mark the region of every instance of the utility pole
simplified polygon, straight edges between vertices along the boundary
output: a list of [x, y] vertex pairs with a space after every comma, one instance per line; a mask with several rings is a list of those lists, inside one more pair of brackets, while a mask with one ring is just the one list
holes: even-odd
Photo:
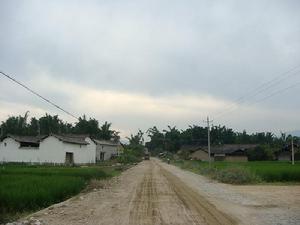
[[209, 120], [209, 116], [207, 116], [207, 120], [203, 122], [206, 122], [207, 124], [208, 139], [208, 150], [209, 164], [209, 168], [211, 168], [211, 157], [210, 142], [210, 123], [213, 122]]
[[291, 143], [292, 147], [291, 145], [292, 151], [292, 165], [294, 165], [294, 146], [293, 141], [293, 137], [292, 135]]
[[38, 128], [37, 126], [38, 130], [38, 135], [40, 136], [41, 135], [40, 128], [40, 123], [38, 119], [37, 122]]

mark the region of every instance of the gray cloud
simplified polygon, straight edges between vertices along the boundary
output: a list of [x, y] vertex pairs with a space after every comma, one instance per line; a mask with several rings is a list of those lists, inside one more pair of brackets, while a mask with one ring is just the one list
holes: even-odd
[[[45, 95], [71, 110], [75, 110], [79, 113], [86, 113], [102, 119], [113, 120], [122, 125], [121, 129], [130, 130], [145, 126], [143, 122], [147, 120], [149, 124], [164, 124], [164, 118], [160, 119], [158, 115], [149, 116], [142, 112], [133, 119], [129, 120], [130, 114], [125, 112], [112, 116], [98, 112], [86, 112], [83, 108], [74, 106], [76, 100], [70, 92], [53, 87], [48, 88], [49, 80], [79, 85], [90, 90], [109, 91], [134, 95], [146, 96], [155, 100], [162, 98], [174, 99], [178, 94], [187, 98], [209, 96], [221, 102], [231, 102], [253, 88], [300, 63], [300, 28], [299, 1], [213, 1], [84, 1], [60, 1], [0, 1], [0, 25], [1, 29], [0, 42], [0, 69], [12, 74]], [[296, 104], [299, 86], [260, 104], [253, 105], [257, 114], [252, 116], [246, 111], [236, 117], [228, 115], [219, 121], [239, 128], [255, 130], [255, 126], [275, 130], [279, 127], [294, 128], [299, 127], [300, 120], [291, 116], [287, 124], [275, 125], [279, 115], [300, 112], [299, 104]], [[2, 78], [0, 88], [1, 115], [5, 115], [9, 107], [13, 110], [16, 106], [8, 106], [7, 103], [32, 106], [47, 111], [56, 111]], [[262, 95], [250, 100], [254, 101], [298, 81], [300, 75], [296, 74]], [[192, 121], [197, 121], [196, 117], [186, 114], [187, 118], [183, 119], [179, 116], [174, 118], [174, 124], [183, 125]], [[262, 126], [259, 120], [260, 113], [271, 118]], [[198, 115], [215, 113], [207, 107]], [[248, 105], [242, 105], [241, 108], [249, 110]], [[101, 106], [101, 99], [97, 99], [97, 103]], [[251, 122], [244, 121], [252, 117]]]

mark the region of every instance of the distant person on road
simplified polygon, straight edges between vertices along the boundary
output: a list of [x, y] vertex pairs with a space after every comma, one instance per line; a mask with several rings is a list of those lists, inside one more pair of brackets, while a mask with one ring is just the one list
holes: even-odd
[[168, 157], [167, 161], [169, 165], [170, 163], [170, 159]]

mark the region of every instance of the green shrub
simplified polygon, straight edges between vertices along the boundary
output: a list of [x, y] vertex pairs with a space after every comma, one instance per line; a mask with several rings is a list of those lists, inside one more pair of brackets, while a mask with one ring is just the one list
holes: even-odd
[[274, 152], [274, 148], [273, 148], [268, 145], [260, 145], [252, 149], [248, 150], [247, 153], [249, 161], [261, 161], [274, 160], [275, 157]]
[[253, 173], [247, 169], [240, 167], [237, 167], [233, 168], [227, 168], [219, 170], [215, 170], [215, 172], [211, 174], [213, 178], [218, 180], [224, 183], [237, 184], [243, 184], [256, 183], [260, 181], [261, 181], [261, 179]]
[[138, 162], [142, 161], [142, 157], [139, 153], [138, 155], [134, 150], [129, 149], [125, 149], [121, 156], [119, 156], [117, 160], [118, 160], [119, 163], [126, 164], [138, 163]]

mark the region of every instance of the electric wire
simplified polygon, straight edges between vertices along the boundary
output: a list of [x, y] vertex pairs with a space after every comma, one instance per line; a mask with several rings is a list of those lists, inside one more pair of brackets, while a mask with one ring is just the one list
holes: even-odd
[[[244, 104], [244, 106], [252, 106], [256, 104], [264, 101], [274, 96], [287, 91], [288, 90], [293, 88], [299, 85], [300, 85], [300, 82], [297, 82], [289, 86], [283, 88], [271, 93], [271, 94], [268, 95], [253, 102], [247, 103], [249, 104]], [[237, 107], [230, 109], [232, 110], [227, 111], [222, 114], [220, 114], [214, 118], [217, 119], [215, 118], [219, 118], [223, 117], [226, 114], [234, 111], [240, 106], [238, 105], [235, 106]]]
[[50, 104], [63, 112], [76, 119], [76, 120], [80, 119], [78, 117], [68, 111], [64, 109], [63, 108], [52, 101], [46, 98], [41, 95], [24, 84], [17, 80], [11, 76], [1, 71], [0, 70], [0, 74], [1, 74], [12, 81], [21, 86], [33, 94], [45, 101], [49, 104]]
[[[223, 115], [233, 111], [237, 108], [239, 104], [244, 103], [247, 99], [248, 98], [252, 98], [258, 96], [258, 95], [263, 93], [275, 86], [277, 86], [283, 81], [293, 76], [298, 75], [300, 71], [294, 71], [300, 68], [300, 65], [299, 65], [295, 67], [283, 73], [282, 73], [271, 80], [263, 83], [256, 88], [241, 97], [240, 97], [230, 104], [221, 112], [217, 113], [214, 117], [214, 118], [218, 118], [223, 116]], [[291, 85], [293, 87], [297, 85]], [[260, 101], [262, 100], [257, 100]]]

